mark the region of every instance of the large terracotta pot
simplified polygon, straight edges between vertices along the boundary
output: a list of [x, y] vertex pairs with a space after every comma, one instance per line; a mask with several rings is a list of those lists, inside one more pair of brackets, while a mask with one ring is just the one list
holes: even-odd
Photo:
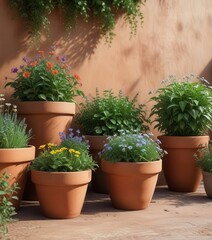
[[[20, 118], [24, 118], [28, 128], [32, 130], [32, 137], [29, 144], [36, 146], [36, 157], [39, 152], [39, 146], [43, 144], [49, 143], [53, 143], [57, 144], [61, 142], [60, 141], [59, 132], [67, 132], [68, 128], [70, 128], [71, 123], [73, 119], [75, 112], [75, 103], [63, 102], [40, 101], [34, 102], [27, 101], [25, 102], [17, 102], [18, 115]], [[34, 184], [32, 184], [31, 179], [31, 175], [30, 177], [31, 172], [29, 172], [26, 187], [23, 198], [26, 200], [37, 200], [37, 197]]]
[[91, 182], [93, 190], [98, 193], [108, 194], [106, 193], [108, 193], [106, 185], [105, 175], [101, 168], [101, 159], [99, 155], [99, 152], [101, 152], [104, 146], [104, 145], [107, 141], [107, 136], [94, 136], [86, 135], [86, 139], [89, 141], [90, 149], [90, 153], [95, 161], [96, 161], [99, 167], [92, 173], [92, 182]]
[[61, 142], [60, 141], [59, 132], [67, 131], [72, 121], [73, 117], [75, 113], [75, 103], [63, 102], [37, 101], [39, 102], [18, 102], [17, 105], [18, 112], [18, 116], [25, 119], [28, 129], [32, 129], [32, 139], [30, 140], [30, 144], [36, 146], [36, 153], [38, 153], [38, 147], [43, 144], [49, 143], [53, 143], [57, 144]]
[[205, 191], [208, 197], [211, 198], [212, 198], [212, 174], [211, 172], [207, 172], [203, 171], [203, 179]]
[[126, 210], [140, 210], [144, 209], [148, 207], [153, 195], [157, 181], [158, 175], [162, 168], [162, 161], [144, 162], [138, 162], [134, 163], [128, 162], [122, 162], [112, 163], [108, 161], [102, 160], [102, 170], [105, 172], [106, 176], [107, 189], [108, 189], [112, 204], [116, 208]]
[[35, 183], [39, 202], [44, 215], [50, 218], [74, 218], [80, 215], [84, 201], [88, 185], [91, 180], [91, 170], [84, 171], [78, 172], [51, 172], [35, 171], [33, 170], [31, 174], [32, 182]]
[[201, 169], [197, 165], [194, 155], [201, 146], [208, 146], [209, 137], [207, 136], [159, 136], [158, 139], [162, 142], [161, 147], [169, 153], [163, 156], [163, 170], [166, 180], [169, 189], [173, 191], [182, 192], [192, 192], [196, 191], [200, 183], [202, 176]]
[[14, 183], [18, 183], [18, 185], [19, 189], [18, 189], [16, 194], [15, 194], [18, 198], [18, 200], [13, 200], [13, 204], [17, 211], [20, 206], [20, 201], [21, 201], [26, 182], [27, 176], [27, 169], [30, 163], [35, 157], [35, 147], [33, 146], [29, 146], [25, 148], [4, 149], [0, 149], [0, 175], [1, 175], [5, 172], [10, 175], [9, 181], [9, 185], [13, 187]]

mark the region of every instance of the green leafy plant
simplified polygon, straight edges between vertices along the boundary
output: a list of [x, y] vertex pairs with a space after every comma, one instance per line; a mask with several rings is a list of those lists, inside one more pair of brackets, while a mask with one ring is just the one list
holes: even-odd
[[23, 65], [20, 66], [20, 68], [14, 67], [10, 71], [18, 76], [12, 81], [7, 83], [5, 86], [11, 86], [15, 90], [12, 96], [17, 100], [24, 101], [55, 101], [70, 102], [74, 102], [74, 97], [79, 96], [84, 96], [83, 92], [78, 89], [80, 78], [77, 74], [73, 75], [70, 72], [70, 66], [66, 62], [64, 57], [59, 58], [57, 55], [56, 57], [53, 50], [49, 52], [47, 57], [44, 56], [44, 51], [40, 51], [35, 59], [28, 59], [25, 57], [23, 57]]
[[82, 171], [90, 169], [94, 170], [97, 166], [89, 154], [88, 149], [88, 143], [84, 140], [84, 136], [81, 137], [79, 134], [80, 132], [75, 136], [73, 133], [72, 129], [69, 129], [69, 134], [61, 133], [60, 134], [62, 141], [60, 146], [55, 145], [50, 143], [40, 146], [41, 152], [38, 157], [33, 160], [30, 169], [33, 170], [52, 172], [69, 172]]
[[0, 148], [22, 148], [27, 147], [29, 140], [31, 136], [31, 131], [27, 131], [26, 129], [27, 125], [26, 125], [24, 120], [19, 120], [17, 117], [17, 107], [14, 105], [9, 104], [11, 103], [6, 103], [4, 104], [5, 99], [3, 94], [0, 94]]
[[8, 233], [7, 223], [9, 223], [12, 219], [12, 217], [16, 214], [15, 209], [11, 201], [14, 199], [18, 200], [17, 199], [17, 197], [13, 195], [15, 195], [17, 188], [18, 190], [18, 186], [19, 185], [15, 184], [11, 187], [8, 182], [10, 176], [5, 173], [3, 173], [0, 177], [0, 238], [4, 236], [4, 235]]
[[87, 98], [85, 103], [82, 103], [80, 112], [77, 114], [75, 119], [78, 124], [82, 127], [84, 134], [89, 135], [113, 135], [119, 133], [119, 130], [123, 130], [122, 129], [131, 131], [135, 130], [142, 131], [149, 129], [146, 125], [147, 121], [145, 118], [144, 105], [138, 104], [137, 106], [137, 95], [131, 100], [126, 96], [124, 96], [120, 90], [119, 95], [115, 96], [111, 89], [103, 92], [103, 95], [100, 95], [98, 90], [96, 90], [96, 96], [89, 99]]
[[147, 135], [149, 134], [132, 133], [121, 131], [121, 134], [117, 136], [118, 135], [108, 137], [108, 142], [104, 147], [101, 153], [102, 159], [113, 162], [148, 162], [160, 160], [164, 153], [164, 151], [160, 148], [159, 144], [159, 140], [154, 141], [151, 134]]
[[36, 39], [41, 37], [41, 31], [43, 28], [47, 30], [49, 25], [49, 21], [48, 17], [54, 9], [58, 8], [64, 12], [65, 16], [67, 29], [73, 28], [77, 23], [79, 19], [83, 19], [87, 22], [91, 18], [96, 19], [97, 23], [96, 27], [100, 29], [101, 33], [106, 36], [106, 40], [110, 42], [114, 35], [113, 31], [115, 26], [117, 14], [124, 14], [125, 21], [129, 23], [131, 30], [131, 34], [134, 34], [136, 32], [139, 20], [142, 24], [143, 18], [143, 14], [141, 11], [141, 4], [145, 5], [146, 0], [115, 0], [111, 1], [103, 0], [71, 0], [73, 1], [65, 0], [38, 0], [34, 1], [22, 0], [10, 0], [11, 6], [15, 8], [19, 11], [20, 16], [26, 21], [31, 32], [31, 36]]
[[151, 116], [155, 115], [156, 117], [154, 121], [157, 123], [155, 127], [166, 135], [173, 136], [194, 136], [203, 135], [210, 129], [212, 129], [212, 90], [210, 86], [207, 86], [208, 82], [203, 78], [197, 78], [192, 74], [189, 76], [187, 76], [181, 80], [176, 78], [175, 76], [171, 76], [165, 81], [162, 82], [168, 85], [162, 88], [157, 91], [156, 96], [151, 98], [156, 102], [151, 111]]
[[210, 148], [204, 148], [199, 150], [198, 154], [195, 154], [195, 156], [197, 160], [198, 165], [200, 166], [203, 171], [207, 172], [212, 173], [212, 147], [208, 147]]

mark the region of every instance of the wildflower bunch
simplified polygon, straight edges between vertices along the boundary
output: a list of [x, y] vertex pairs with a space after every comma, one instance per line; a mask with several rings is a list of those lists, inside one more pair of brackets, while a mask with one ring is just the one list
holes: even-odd
[[126, 133], [122, 131], [120, 135], [116, 136], [108, 137], [108, 143], [104, 145], [104, 149], [101, 153], [103, 159], [113, 162], [147, 162], [159, 160], [165, 153], [160, 147], [159, 144], [160, 144], [159, 140], [154, 141], [151, 134], [132, 133], [126, 132]]
[[206, 134], [208, 130], [212, 129], [212, 89], [206, 79], [198, 77], [192, 74], [181, 79], [177, 79], [176, 76], [171, 76], [166, 80], [161, 82], [167, 86], [165, 86], [157, 91], [155, 96], [151, 98], [155, 103], [151, 111], [151, 116], [155, 115], [155, 119], [154, 122], [156, 122], [155, 128], [162, 132], [166, 135], [173, 136], [195, 136], [202, 135]]
[[29, 140], [31, 136], [31, 131], [27, 131], [27, 126], [24, 120], [19, 120], [17, 117], [17, 106], [13, 105], [10, 103], [5, 103], [5, 99], [3, 94], [0, 94], [0, 148], [22, 148], [27, 147]]
[[11, 86], [15, 90], [13, 94], [14, 99], [24, 101], [60, 101], [73, 102], [76, 96], [84, 96], [83, 92], [77, 88], [81, 84], [79, 75], [72, 75], [70, 67], [66, 62], [65, 57], [61, 57], [55, 56], [55, 51], [50, 51], [46, 58], [43, 51], [39, 51], [35, 59], [27, 59], [26, 57], [22, 57], [23, 63], [19, 68], [14, 66], [11, 70], [12, 74], [16, 74], [16, 78], [6, 84], [5, 86]]
[[94, 170], [97, 164], [93, 160], [89, 154], [88, 149], [87, 143], [82, 139], [80, 142], [80, 136], [75, 136], [71, 131], [67, 137], [65, 133], [59, 133], [63, 138], [61, 143], [59, 146], [51, 143], [45, 144], [40, 146], [39, 148], [41, 151], [39, 155], [31, 164], [30, 169], [34, 170], [52, 172], [73, 172], [86, 170], [90, 169]]

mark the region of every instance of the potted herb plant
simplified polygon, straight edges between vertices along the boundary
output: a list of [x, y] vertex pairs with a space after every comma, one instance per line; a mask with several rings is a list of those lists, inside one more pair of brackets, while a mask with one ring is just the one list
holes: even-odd
[[3, 95], [1, 93], [0, 100], [0, 177], [5, 173], [10, 175], [10, 178], [8, 179], [8, 183], [11, 188], [16, 182], [18, 185], [17, 194], [18, 200], [13, 202], [14, 207], [17, 209], [19, 208], [26, 182], [27, 173], [27, 169], [30, 163], [35, 157], [35, 147], [28, 144], [31, 135], [30, 131], [26, 131], [26, 125], [24, 121], [17, 118], [17, 107], [12, 105], [9, 103], [4, 103], [5, 100]]
[[200, 152], [201, 155], [200, 156], [196, 155], [197, 160], [198, 164], [202, 170], [203, 175], [203, 179], [205, 191], [208, 197], [211, 198], [212, 198], [212, 150], [211, 145], [209, 148], [205, 148], [202, 150]]
[[[101, 167], [101, 159], [98, 153], [102, 150], [104, 145], [107, 141], [107, 136], [112, 136], [119, 133], [122, 129], [130, 131], [136, 130], [139, 131], [144, 131], [148, 129], [146, 125], [147, 120], [145, 119], [144, 105], [137, 103], [137, 95], [131, 100], [120, 91], [118, 95], [115, 95], [112, 90], [105, 90], [101, 95], [97, 89], [96, 92], [96, 96], [86, 99], [86, 102], [81, 104], [81, 108], [78, 114], [76, 114], [75, 119], [76, 123], [81, 127], [83, 132], [86, 136], [89, 141], [91, 154], [98, 164]], [[103, 193], [107, 193], [104, 174], [99, 166], [93, 175], [92, 184], [93, 188], [96, 192]]]
[[175, 76], [170, 76], [167, 81], [163, 81], [167, 85], [157, 91], [157, 95], [151, 98], [155, 101], [155, 105], [153, 106], [151, 115], [155, 115], [156, 128], [164, 134], [164, 135], [158, 137], [162, 143], [162, 147], [169, 153], [163, 157], [163, 170], [169, 189], [174, 191], [185, 192], [195, 192], [202, 178], [200, 169], [197, 166], [194, 156], [198, 149], [208, 144], [209, 138], [207, 134], [208, 130], [212, 128], [212, 89], [207, 85], [207, 81], [203, 78], [197, 78], [192, 74], [179, 81]]
[[95, 170], [96, 164], [90, 156], [88, 150], [88, 146], [84, 138], [78, 135], [74, 136], [72, 130], [70, 130], [69, 134], [61, 133], [63, 140], [59, 146], [51, 143], [40, 146], [41, 151], [39, 155], [32, 163], [30, 167], [32, 171], [31, 178], [32, 176], [32, 182], [35, 183], [38, 198], [42, 211], [47, 217], [54, 218], [73, 218], [79, 216], [82, 208], [88, 184], [91, 180], [91, 170]]
[[[80, 80], [78, 75], [72, 75], [70, 72], [70, 67], [66, 62], [65, 56], [60, 58], [55, 55], [55, 51], [51, 50], [46, 57], [44, 51], [39, 51], [35, 59], [28, 59], [23, 56], [23, 64], [19, 68], [13, 67], [11, 71], [16, 75], [16, 78], [6, 84], [6, 87], [10, 86], [14, 89], [13, 98], [15, 100], [18, 107], [18, 116], [25, 119], [29, 129], [32, 129], [32, 137], [29, 144], [36, 146], [36, 157], [39, 151], [39, 146], [47, 142], [59, 144], [60, 140], [58, 132], [67, 131], [72, 121], [75, 111], [75, 105], [74, 98], [77, 96], [83, 96], [83, 92], [77, 88]], [[36, 200], [36, 194], [33, 187], [28, 180], [26, 191], [23, 197], [28, 200]]]
[[117, 136], [108, 137], [108, 142], [105, 146], [101, 154], [102, 156], [102, 169], [105, 173], [107, 186], [113, 206], [120, 209], [129, 210], [139, 210], [147, 208], [152, 198], [155, 188], [159, 172], [162, 170], [162, 163], [161, 158], [165, 152], [159, 147], [158, 141], [154, 141], [150, 135], [137, 133], [121, 132], [121, 134]]

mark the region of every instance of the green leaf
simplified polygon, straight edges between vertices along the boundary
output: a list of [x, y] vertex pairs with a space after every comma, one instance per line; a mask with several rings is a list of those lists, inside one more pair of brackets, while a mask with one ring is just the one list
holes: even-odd
[[182, 111], [183, 113], [187, 104], [185, 101], [180, 101], [179, 104], [180, 107]]

